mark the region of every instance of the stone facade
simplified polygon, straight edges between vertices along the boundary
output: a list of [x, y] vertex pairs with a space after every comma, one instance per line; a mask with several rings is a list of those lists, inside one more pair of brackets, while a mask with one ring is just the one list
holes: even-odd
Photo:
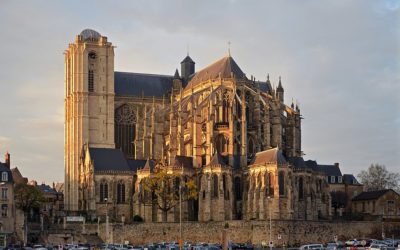
[[[275, 246], [298, 246], [312, 242], [326, 243], [334, 241], [334, 236], [338, 236], [339, 240], [344, 241], [355, 238], [360, 239], [374, 238], [377, 239], [381, 237], [382, 231], [391, 238], [392, 234], [397, 239], [400, 235], [400, 222], [381, 222], [377, 221], [353, 222], [327, 222], [315, 221], [289, 220], [272, 220], [271, 231], [271, 238]], [[249, 242], [257, 245], [269, 241], [269, 221], [245, 221], [208, 222], [185, 222], [182, 224], [183, 240], [190, 242], [207, 242], [222, 243], [222, 234], [228, 224], [229, 237], [232, 242], [239, 243]], [[150, 223], [140, 223], [129, 225], [124, 225], [120, 223], [109, 225], [109, 232], [108, 237], [105, 223], [99, 225], [95, 224], [85, 224], [85, 230], [87, 235], [97, 234], [105, 242], [109, 242], [122, 243], [126, 241], [137, 245], [158, 242], [176, 242], [179, 238], [180, 232], [179, 227], [179, 223]], [[80, 231], [83, 226], [75, 224], [67, 225], [67, 229], [73, 229], [77, 231], [77, 235], [81, 235]], [[65, 234], [61, 234], [59, 243], [64, 243]], [[282, 236], [282, 240], [278, 240], [278, 233]], [[53, 242], [57, 242], [53, 237]]]
[[[268, 76], [266, 81], [257, 81], [252, 75], [249, 80], [229, 54], [196, 73], [194, 61], [188, 56], [181, 62], [181, 77], [177, 69], [174, 76], [167, 76], [119, 72], [114, 72], [114, 48], [107, 38], [92, 30], [84, 30], [69, 47], [65, 54], [66, 75], [65, 120], [65, 207], [71, 213], [91, 213], [94, 217], [113, 214], [115, 219], [139, 215], [147, 221], [178, 221], [178, 208], [173, 208], [165, 219], [154, 205], [146, 205], [139, 199], [143, 194], [142, 179], [151, 177], [157, 168], [167, 168], [170, 174], [179, 175], [182, 182], [186, 178], [196, 179], [199, 196], [197, 200], [185, 202], [183, 215], [185, 220], [220, 221], [235, 219], [264, 220], [271, 217], [275, 219], [299, 219], [314, 220], [331, 216], [328, 184], [322, 172], [317, 168], [296, 164], [300, 159], [303, 163], [301, 144], [301, 113], [298, 105], [284, 103], [284, 90], [280, 76], [275, 89]], [[124, 186], [124, 204], [117, 201], [121, 193], [118, 183]], [[120, 158], [117, 151], [123, 152], [125, 161]], [[154, 162], [154, 167], [149, 167], [150, 161]], [[112, 214], [108, 209], [113, 206]]]
[[356, 196], [352, 200], [352, 212], [367, 215], [371, 215], [379, 218], [383, 218], [389, 220], [395, 219], [396, 220], [400, 219], [400, 194], [391, 189], [387, 189], [385, 190], [371, 191], [367, 192], [363, 192]]

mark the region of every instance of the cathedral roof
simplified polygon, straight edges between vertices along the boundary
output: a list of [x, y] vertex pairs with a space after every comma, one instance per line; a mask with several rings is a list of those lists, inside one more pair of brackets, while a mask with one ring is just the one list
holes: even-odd
[[123, 153], [120, 149], [104, 148], [89, 148], [89, 152], [91, 160], [93, 161], [94, 169], [96, 171], [131, 171], [131, 169], [128, 164], [125, 158]]
[[279, 165], [285, 164], [286, 162], [286, 160], [282, 153], [282, 151], [278, 149], [278, 147], [274, 148], [263, 151], [256, 153], [256, 154], [251, 164], [252, 165], [259, 165], [271, 163], [275, 163]]
[[172, 87], [173, 76], [165, 75], [146, 74], [142, 73], [114, 72], [114, 78], [115, 92], [116, 96], [140, 96], [144, 93], [144, 96], [150, 96], [161, 97], [164, 95], [168, 94]]
[[218, 165], [222, 166], [226, 166], [227, 165], [225, 161], [221, 155], [216, 151], [212, 158], [211, 159], [209, 164], [207, 165], [213, 166]]
[[135, 159], [133, 160], [127, 160], [127, 162], [132, 172], [133, 170], [134, 172], [144, 167], [147, 161], [148, 160], [139, 160]]
[[216, 79], [220, 77], [223, 78], [232, 78], [232, 76], [237, 79], [241, 79], [246, 78], [245, 74], [243, 72], [231, 56], [227, 56], [222, 58], [210, 65], [192, 75], [190, 80], [186, 88], [194, 87], [198, 84], [209, 79]]
[[156, 164], [155, 164], [154, 160], [150, 159], [147, 159], [143, 168], [144, 169], [152, 171], [154, 168]]

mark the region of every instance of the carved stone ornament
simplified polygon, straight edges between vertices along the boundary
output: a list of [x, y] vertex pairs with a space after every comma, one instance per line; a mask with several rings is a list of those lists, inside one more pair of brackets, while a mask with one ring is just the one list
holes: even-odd
[[135, 124], [137, 120], [136, 116], [137, 118], [136, 112], [133, 106], [125, 104], [125, 105], [122, 106], [115, 111], [115, 122], [118, 124], [124, 124], [128, 125]]

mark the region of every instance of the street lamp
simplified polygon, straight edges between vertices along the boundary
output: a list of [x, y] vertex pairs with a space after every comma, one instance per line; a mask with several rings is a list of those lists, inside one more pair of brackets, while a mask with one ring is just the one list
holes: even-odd
[[269, 196], [266, 198], [268, 199], [268, 203], [269, 217], [269, 244], [270, 250], [272, 250], [272, 245], [271, 243], [272, 239], [271, 234], [272, 226], [271, 209], [272, 211], [271, 206], [270, 202], [271, 198], [270, 196]]
[[183, 245], [182, 234], [182, 187], [181, 182], [183, 181], [180, 181], [179, 188], [179, 192], [180, 208], [180, 226], [179, 224], [180, 228], [180, 243], [179, 241], [180, 250], [182, 250]]
[[109, 237], [109, 224], [108, 209], [108, 199], [106, 198], [104, 198], [104, 202], [106, 203], [106, 241], [108, 244], [109, 239], [108, 241]]

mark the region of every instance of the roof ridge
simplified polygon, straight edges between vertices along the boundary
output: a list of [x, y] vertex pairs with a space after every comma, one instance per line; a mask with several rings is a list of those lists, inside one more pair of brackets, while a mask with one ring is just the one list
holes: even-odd
[[175, 76], [171, 75], [157, 74], [147, 73], [135, 72], [119, 71], [114, 71], [114, 73], [130, 74], [138, 75], [151, 76], [165, 77], [172, 78]]

